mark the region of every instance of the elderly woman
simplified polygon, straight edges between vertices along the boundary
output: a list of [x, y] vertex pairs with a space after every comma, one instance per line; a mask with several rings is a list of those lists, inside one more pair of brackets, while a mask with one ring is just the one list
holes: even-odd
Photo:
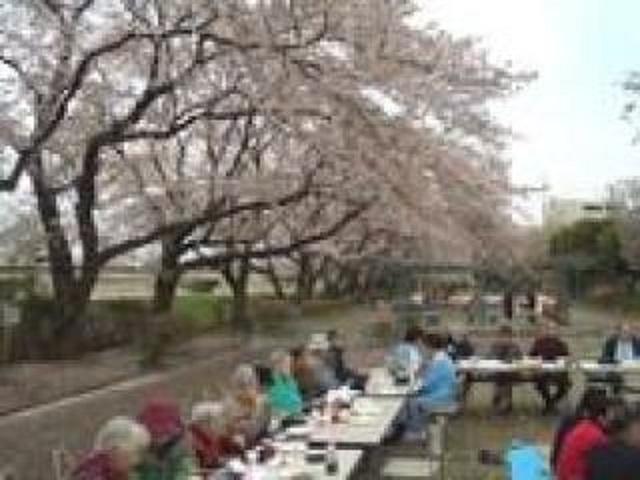
[[270, 405], [274, 412], [284, 417], [288, 417], [298, 415], [302, 413], [303, 404], [302, 397], [295, 379], [292, 375], [292, 360], [290, 354], [284, 351], [280, 350], [274, 352], [271, 356], [272, 370], [272, 374], [270, 383], [267, 392]]
[[148, 402], [139, 415], [138, 420], [149, 432], [151, 439], [150, 453], [142, 464], [137, 468], [138, 480], [188, 480], [196, 469], [196, 462], [191, 450], [186, 433], [186, 429], [177, 404], [171, 400], [159, 398]]
[[230, 393], [226, 400], [225, 405], [235, 438], [241, 437], [245, 447], [253, 445], [268, 431], [270, 420], [269, 405], [260, 387], [255, 368], [248, 364], [241, 364], [236, 369], [231, 379]]
[[141, 461], [150, 444], [150, 436], [146, 429], [134, 420], [124, 417], [115, 417], [109, 421], [102, 427], [97, 436], [94, 449], [76, 468], [72, 473], [72, 480], [128, 480], [134, 469]]
[[241, 453], [240, 446], [234, 443], [230, 435], [226, 409], [222, 402], [203, 402], [193, 406], [189, 430], [192, 447], [196, 455], [200, 468], [205, 470], [214, 469], [222, 466], [227, 458]]

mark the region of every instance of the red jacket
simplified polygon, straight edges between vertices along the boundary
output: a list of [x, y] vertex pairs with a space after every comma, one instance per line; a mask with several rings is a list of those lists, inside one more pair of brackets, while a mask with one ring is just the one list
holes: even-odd
[[213, 435], [194, 424], [188, 428], [191, 435], [191, 444], [198, 460], [199, 466], [203, 469], [210, 469], [220, 467], [224, 462], [227, 457], [237, 455], [241, 453], [241, 449], [228, 437]]
[[107, 452], [97, 451], [91, 453], [80, 462], [73, 472], [71, 478], [74, 480], [127, 480], [128, 473], [117, 470], [110, 455]]
[[557, 480], [586, 480], [587, 461], [588, 455], [594, 448], [607, 443], [607, 438], [601, 425], [593, 420], [586, 419], [581, 421], [567, 434], [561, 447], [556, 469], [556, 474]]

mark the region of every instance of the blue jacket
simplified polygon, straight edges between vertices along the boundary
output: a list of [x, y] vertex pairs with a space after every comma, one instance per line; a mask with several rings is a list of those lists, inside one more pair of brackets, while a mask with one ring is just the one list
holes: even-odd
[[455, 404], [457, 400], [458, 383], [456, 373], [456, 368], [450, 357], [446, 353], [441, 351], [436, 353], [423, 374], [422, 385], [418, 393], [419, 396], [430, 404], [438, 406], [447, 406]]

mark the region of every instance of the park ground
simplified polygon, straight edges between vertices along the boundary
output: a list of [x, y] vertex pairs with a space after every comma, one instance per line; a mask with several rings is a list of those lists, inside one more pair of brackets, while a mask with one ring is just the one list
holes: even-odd
[[[301, 341], [311, 332], [336, 327], [342, 331], [349, 348], [352, 363], [364, 369], [382, 362], [385, 347], [390, 339], [389, 330], [378, 322], [373, 311], [366, 307], [350, 307], [287, 321], [264, 324], [251, 339], [223, 329], [181, 345], [168, 356], [164, 370], [142, 373], [137, 366], [136, 353], [125, 348], [89, 356], [77, 361], [54, 364], [28, 364], [15, 366], [0, 372], [0, 465], [13, 465], [20, 473], [20, 479], [33, 480], [50, 479], [50, 451], [61, 446], [73, 452], [80, 452], [89, 447], [96, 430], [102, 422], [116, 414], [133, 414], [148, 395], [158, 392], [168, 393], [178, 398], [185, 409], [199, 399], [221, 397], [228, 375], [238, 363], [263, 358], [276, 346], [289, 347]], [[501, 449], [513, 438], [533, 439], [543, 444], [550, 442], [556, 418], [540, 416], [538, 397], [529, 385], [518, 387], [515, 392], [516, 406], [514, 415], [500, 418], [491, 414], [490, 386], [475, 386], [469, 405], [463, 414], [452, 422], [449, 439], [448, 477], [452, 480], [489, 479], [500, 472], [484, 470], [475, 461], [479, 448]], [[575, 307], [571, 313], [571, 324], [562, 330], [574, 353], [581, 357], [596, 356], [603, 337], [621, 317], [620, 313], [595, 308]], [[472, 336], [481, 353], [492, 340], [491, 329], [476, 326]], [[524, 348], [530, 343], [533, 330], [523, 324], [520, 341]], [[576, 377], [572, 396], [580, 392], [580, 379]], [[457, 316], [447, 319], [454, 325], [461, 323]], [[373, 478], [369, 472], [364, 478]]]

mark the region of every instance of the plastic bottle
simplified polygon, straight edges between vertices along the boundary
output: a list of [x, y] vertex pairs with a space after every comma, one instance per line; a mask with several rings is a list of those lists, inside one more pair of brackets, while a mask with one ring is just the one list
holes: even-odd
[[336, 447], [334, 443], [330, 443], [327, 448], [325, 464], [325, 470], [327, 475], [337, 475], [339, 469], [339, 465]]

